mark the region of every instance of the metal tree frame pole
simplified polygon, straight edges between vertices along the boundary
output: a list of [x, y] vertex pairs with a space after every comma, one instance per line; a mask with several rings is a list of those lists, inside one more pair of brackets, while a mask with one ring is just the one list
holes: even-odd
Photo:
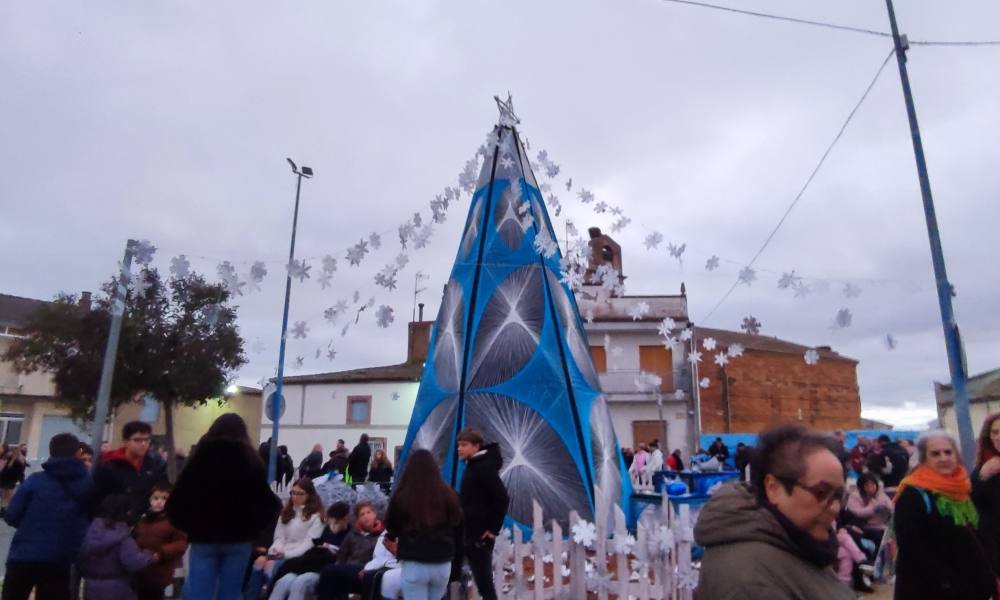
[[955, 411], [962, 453], [968, 467], [975, 459], [975, 444], [970, 414], [969, 399], [966, 387], [967, 374], [959, 332], [952, 305], [953, 287], [948, 281], [942, 247], [917, 118], [906, 66], [906, 51], [909, 45], [905, 37], [899, 35], [892, 0], [885, 0], [890, 22], [914, 152], [929, 239], [952, 385]]
[[[127, 293], [127, 283], [124, 279], [124, 275], [129, 273], [133, 256], [133, 251], [136, 241], [129, 238], [127, 242], [123, 260], [121, 264], [120, 272], [111, 306], [112, 310], [111, 322], [107, 341], [93, 422], [91, 426], [91, 445], [95, 452], [99, 452], [104, 438], [104, 430], [109, 411], [110, 399], [118, 346], [122, 327], [123, 317]], [[92, 466], [96, 469], [100, 461], [95, 459]]]
[[[278, 362], [275, 387], [272, 397], [270, 416], [272, 427], [267, 473], [269, 483], [275, 481], [277, 463], [277, 450], [282, 404], [281, 400], [282, 396], [287, 330], [289, 311], [291, 284], [291, 270], [286, 267], [286, 281]], [[288, 266], [290, 266], [294, 260], [295, 245], [300, 194], [303, 172], [292, 163], [293, 169], [297, 176], [296, 191]]]

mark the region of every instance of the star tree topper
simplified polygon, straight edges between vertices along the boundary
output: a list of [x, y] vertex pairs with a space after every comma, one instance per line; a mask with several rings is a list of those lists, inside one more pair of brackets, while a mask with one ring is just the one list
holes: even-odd
[[499, 96], [494, 96], [500, 115], [499, 122], [500, 126], [513, 127], [519, 124], [520, 122], [514, 111], [512, 97], [509, 91], [508, 96], [506, 101], [502, 100]]

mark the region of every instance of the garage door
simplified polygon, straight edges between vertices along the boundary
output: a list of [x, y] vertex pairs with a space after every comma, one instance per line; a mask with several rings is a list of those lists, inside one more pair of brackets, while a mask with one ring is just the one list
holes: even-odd
[[37, 451], [37, 455], [40, 460], [44, 460], [48, 458], [49, 450], [49, 442], [55, 435], [66, 432], [74, 434], [83, 441], [90, 442], [90, 434], [83, 428], [82, 428], [68, 416], [58, 415], [44, 415], [42, 421], [41, 434]]

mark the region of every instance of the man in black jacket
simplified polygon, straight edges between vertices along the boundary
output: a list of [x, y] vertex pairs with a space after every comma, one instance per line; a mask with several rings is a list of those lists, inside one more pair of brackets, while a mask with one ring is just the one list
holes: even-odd
[[457, 450], [459, 458], [466, 463], [460, 487], [460, 497], [464, 518], [464, 554], [467, 559], [480, 595], [485, 600], [493, 600], [497, 598], [493, 579], [492, 564], [493, 549], [496, 537], [499, 533], [508, 507], [509, 496], [499, 474], [503, 461], [497, 443], [485, 444], [481, 434], [473, 430], [464, 430], [457, 437]]
[[94, 506], [98, 506], [105, 497], [112, 494], [126, 494], [132, 501], [133, 516], [138, 517], [148, 508], [148, 501], [154, 484], [167, 481], [166, 464], [156, 452], [150, 451], [151, 434], [152, 430], [150, 424], [140, 421], [132, 421], [124, 425], [122, 433], [123, 447], [102, 454], [99, 465], [94, 472], [95, 494]]
[[352, 482], [356, 484], [365, 482], [367, 478], [369, 465], [371, 458], [371, 449], [368, 442], [368, 434], [361, 434], [359, 443], [353, 449], [348, 459], [348, 469]]

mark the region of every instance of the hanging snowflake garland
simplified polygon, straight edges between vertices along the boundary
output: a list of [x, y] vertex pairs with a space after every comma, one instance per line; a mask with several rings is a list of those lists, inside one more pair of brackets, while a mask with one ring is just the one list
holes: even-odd
[[686, 328], [681, 331], [679, 335], [679, 339], [683, 341], [690, 341], [693, 336], [693, 332], [690, 328]]
[[743, 356], [745, 349], [743, 345], [739, 343], [734, 343], [729, 346], [727, 352], [730, 358], [737, 358]]
[[248, 292], [260, 291], [261, 287], [260, 286], [266, 276], [268, 271], [264, 262], [259, 260], [254, 262], [250, 268], [246, 283]]
[[380, 249], [382, 244], [381, 236], [378, 233], [374, 232], [369, 235], [368, 240], [369, 245], [373, 251]]
[[852, 283], [849, 282], [845, 284], [843, 289], [843, 293], [846, 298], [851, 299], [855, 298], [861, 295], [862, 291], [860, 287]]
[[540, 150], [537, 157], [538, 161], [544, 168], [546, 176], [551, 179], [557, 177], [560, 171], [560, 166], [551, 161], [546, 150]]
[[712, 271], [716, 270], [719, 266], [720, 262], [720, 257], [713, 255], [707, 261], [705, 267], [706, 271]]
[[420, 249], [425, 248], [430, 243], [430, 239], [433, 233], [433, 228], [431, 224], [427, 224], [420, 229], [414, 236], [414, 244], [415, 248]]
[[304, 339], [308, 337], [308, 333], [309, 329], [307, 323], [304, 321], [298, 321], [293, 324], [289, 331], [295, 339]]
[[286, 266], [290, 278], [294, 279], [298, 279], [300, 283], [303, 283], [305, 279], [310, 279], [309, 271], [312, 267], [307, 264], [304, 259], [300, 260], [293, 260]]
[[688, 362], [694, 365], [700, 362], [702, 357], [702, 353], [698, 351], [691, 351], [688, 355]]
[[581, 188], [577, 195], [583, 204], [588, 204], [594, 201], [594, 194], [590, 191], [585, 188]]
[[842, 308], [837, 313], [834, 320], [834, 328], [846, 328], [851, 326], [853, 318], [851, 311], [847, 308]]
[[332, 279], [333, 275], [329, 272], [324, 272], [318, 277], [317, 281], [320, 285], [321, 289], [325, 290], [332, 286]]
[[608, 207], [607, 203], [603, 201], [598, 201], [594, 206], [594, 212], [598, 214], [602, 214], [608, 211]]
[[242, 289], [246, 283], [241, 282], [234, 266], [229, 261], [225, 261], [217, 266], [217, 273], [226, 289], [234, 296], [242, 296]]
[[794, 292], [794, 298], [806, 298], [812, 290], [811, 290], [810, 286], [800, 281], [798, 281], [792, 284], [792, 288]]
[[190, 274], [190, 263], [186, 257], [186, 255], [181, 254], [181, 255], [173, 257], [170, 264], [170, 271], [173, 277], [177, 279], [184, 279]]
[[754, 282], [757, 278], [755, 270], [748, 266], [741, 269], [738, 275], [738, 281], [743, 284], [749, 286]]
[[884, 344], [889, 351], [893, 350], [897, 347], [898, 343], [896, 338], [891, 334], [886, 334], [884, 338]]
[[405, 251], [407, 248], [407, 244], [414, 234], [415, 229], [412, 223], [407, 222], [398, 227], [398, 234], [401, 247]]
[[612, 224], [611, 229], [612, 232], [616, 233], [622, 230], [626, 227], [631, 223], [631, 219], [625, 216], [621, 217]]
[[347, 259], [351, 266], [358, 266], [364, 257], [368, 252], [368, 242], [363, 239], [347, 250]]
[[813, 366], [817, 364], [820, 358], [818, 351], [814, 349], [810, 349], [805, 352], [804, 356], [804, 360], [807, 365]]
[[296, 369], [301, 369], [304, 365], [304, 357], [300, 356], [295, 357], [295, 361], [294, 365]]
[[336, 357], [337, 353], [335, 349], [331, 347], [327, 350], [326, 355], [327, 359], [332, 362]]
[[779, 289], [787, 289], [792, 288], [793, 290], [801, 279], [801, 277], [797, 276], [794, 270], [790, 272], [783, 273], [779, 280], [777, 285]]
[[322, 258], [322, 271], [325, 273], [333, 273], [337, 271], [338, 262], [336, 258], [328, 254]]
[[478, 176], [477, 174], [479, 163], [476, 157], [468, 160], [465, 165], [458, 178], [458, 183], [461, 190], [471, 195], [475, 192]]
[[395, 260], [397, 268], [400, 270], [404, 269], [408, 264], [410, 260], [408, 255], [404, 253], [399, 253]]
[[644, 240], [644, 244], [647, 250], [653, 250], [657, 249], [664, 239], [662, 234], [656, 231], [654, 231], [646, 236]]
[[376, 311], [376, 319], [377, 325], [381, 328], [388, 328], [390, 324], [394, 321], [393, 309], [389, 306], [385, 305], [381, 305]]
[[702, 340], [702, 345], [705, 350], [710, 351], [716, 350], [717, 342], [713, 337], [707, 337]]
[[565, 186], [567, 191], [571, 191], [573, 182], [572, 178], [569, 178], [566, 183]]
[[714, 360], [715, 364], [721, 367], [723, 367], [727, 365], [729, 361], [729, 358], [727, 354], [723, 352], [715, 353]]
[[686, 242], [679, 245], [676, 245], [672, 243], [668, 243], [668, 251], [672, 258], [677, 259], [678, 261], [682, 260], [682, 256], [686, 249]]
[[536, 235], [534, 239], [534, 244], [535, 251], [546, 258], [550, 258], [555, 255], [558, 250], [558, 245], [549, 234], [548, 229], [543, 227]]
[[750, 335], [759, 335], [761, 325], [760, 321], [753, 316], [750, 315], [743, 319], [740, 328], [746, 333]]
[[132, 252], [135, 262], [142, 266], [146, 266], [150, 265], [157, 249], [150, 241], [145, 239], [134, 243], [132, 246]]
[[648, 303], [644, 301], [640, 301], [630, 307], [629, 314], [634, 322], [641, 319], [650, 312], [650, 307]]
[[661, 322], [658, 327], [658, 334], [663, 337], [669, 338], [672, 332], [676, 328], [676, 324], [675, 320], [669, 317], [665, 317]]

